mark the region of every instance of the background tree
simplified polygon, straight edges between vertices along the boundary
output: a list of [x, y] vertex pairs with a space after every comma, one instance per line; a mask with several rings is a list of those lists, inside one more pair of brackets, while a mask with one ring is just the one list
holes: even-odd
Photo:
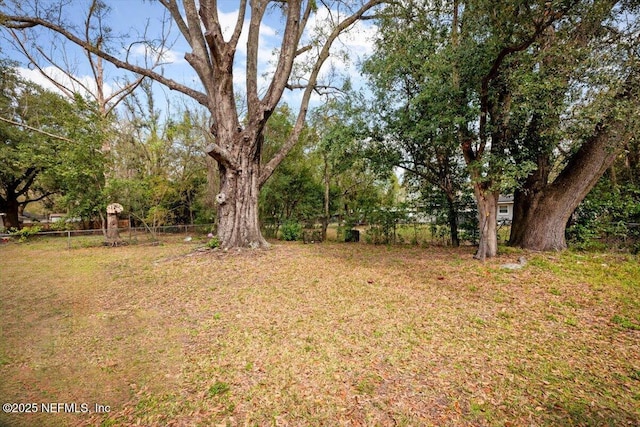
[[362, 117], [365, 111], [362, 106], [363, 98], [348, 88], [339, 96], [335, 96], [327, 100], [325, 104], [315, 109], [312, 115], [311, 128], [315, 142], [314, 153], [319, 160], [318, 167], [318, 174], [322, 183], [323, 191], [322, 240], [326, 239], [328, 225], [333, 215], [339, 213], [342, 218], [349, 216], [349, 204], [354, 210], [358, 194], [367, 193], [367, 187], [372, 188], [375, 182], [375, 172], [371, 168], [365, 152], [363, 144], [366, 126]]
[[[63, 3], [58, 5], [60, 12], [54, 17], [38, 13], [46, 8], [38, 7], [27, 13], [19, 6], [22, 2], [10, 2], [1, 9], [0, 21], [4, 27], [14, 31], [26, 31], [39, 26], [60, 34], [71, 42], [119, 67], [150, 78], [192, 98], [207, 108], [211, 115], [211, 130], [216, 139], [206, 150], [218, 163], [220, 170], [220, 190], [218, 212], [218, 236], [223, 247], [248, 246], [256, 247], [268, 245], [260, 233], [258, 218], [258, 198], [260, 189], [296, 143], [303, 129], [309, 101], [333, 42], [374, 6], [381, 4], [383, 0], [322, 2], [295, 0], [284, 4], [280, 2], [240, 0], [238, 18], [230, 37], [224, 38], [216, 2], [212, 0], [201, 1], [185, 0], [181, 6], [174, 0], [160, 0], [151, 7], [164, 6], [192, 51], [184, 57], [197, 73], [202, 86], [188, 87], [148, 67], [135, 64], [110, 54], [106, 47], [85, 38], [73, 30], [73, 25], [61, 19], [66, 16]], [[300, 60], [304, 55], [312, 57], [304, 79], [302, 100], [295, 124], [287, 142], [273, 158], [261, 165], [260, 161], [266, 123], [278, 104], [290, 81], [295, 62]], [[261, 23], [267, 13], [276, 9], [283, 13], [284, 27], [274, 73], [265, 89], [258, 86], [258, 58]], [[246, 71], [246, 117], [242, 121], [236, 106], [236, 94], [233, 84], [235, 55], [242, 30], [247, 22], [248, 28]], [[320, 16], [318, 11], [326, 11], [327, 21], [316, 27], [318, 31], [304, 32], [311, 16]], [[152, 48], [159, 58], [166, 50], [166, 45]], [[148, 45], [150, 38], [142, 38]]]
[[[114, 136], [111, 126], [114, 122], [114, 115], [116, 107], [137, 88], [144, 78], [140, 76], [131, 81], [123, 80], [108, 82], [109, 68], [102, 58], [84, 49], [80, 57], [74, 57], [71, 43], [60, 34], [48, 34], [51, 43], [42, 43], [42, 32], [6, 31], [4, 39], [26, 58], [29, 68], [35, 69], [62, 94], [71, 100], [82, 98], [93, 110], [93, 121], [101, 126], [95, 128], [94, 138], [100, 138], [103, 160], [93, 156], [92, 161], [103, 164], [110, 161], [109, 156]], [[110, 202], [105, 191], [109, 180], [109, 168], [88, 167], [87, 171], [102, 172], [104, 176], [99, 176], [94, 173], [84, 174], [86, 191], [81, 188], [68, 188], [65, 192], [65, 199], [60, 201], [59, 208], [64, 209], [71, 214], [87, 219], [91, 217], [100, 217], [104, 230], [106, 205]], [[119, 38], [107, 24], [110, 9], [102, 0], [92, 0], [88, 5], [86, 18], [78, 24], [78, 35], [85, 43], [92, 44], [99, 48], [110, 45]], [[43, 15], [54, 16], [58, 11], [56, 3], [43, 3], [32, 5], [38, 7]], [[87, 66], [90, 71], [88, 76], [80, 76], [79, 72], [81, 64]], [[20, 3], [17, 10], [27, 10], [31, 5]], [[153, 69], [159, 65], [157, 61], [149, 66]]]
[[60, 158], [61, 163], [55, 172], [59, 181], [59, 195], [54, 198], [54, 206], [56, 210], [66, 212], [69, 218], [81, 218], [87, 225], [97, 218], [102, 219], [106, 210], [107, 201], [104, 194], [106, 174], [109, 166], [102, 150], [104, 141], [111, 137], [109, 129], [111, 125], [100, 112], [99, 106], [76, 95], [72, 104], [74, 121], [70, 125], [67, 133], [70, 139], [74, 141], [74, 149], [58, 154], [65, 157]]
[[[404, 169], [407, 180], [424, 193], [436, 191], [446, 206], [445, 212], [452, 244], [457, 247], [460, 242], [458, 235], [458, 217], [460, 209], [460, 197], [468, 179], [458, 144], [458, 128], [465, 119], [462, 115], [464, 111], [456, 100], [458, 88], [453, 86], [450, 38], [450, 23], [436, 18], [427, 7], [417, 12], [407, 4], [407, 9], [399, 9], [396, 15], [383, 22], [381, 36], [377, 43], [376, 53], [364, 63], [364, 70], [372, 83], [376, 99], [375, 114], [382, 119], [378, 124], [384, 125], [375, 131], [378, 135], [371, 147], [371, 155], [384, 163]], [[409, 28], [406, 32], [395, 30], [399, 19]]]
[[112, 170], [107, 192], [112, 200], [118, 200], [138, 223], [143, 223], [153, 229], [168, 223], [193, 223], [198, 216], [208, 216], [202, 211], [206, 210], [202, 199], [205, 192], [207, 171], [206, 158], [203, 150], [207, 143], [206, 132], [203, 128], [203, 116], [194, 111], [181, 108], [173, 115], [162, 121], [160, 112], [156, 105], [152, 82], [143, 82], [139, 90], [124, 101], [125, 110], [121, 114], [118, 129], [118, 138], [114, 138], [111, 150]]
[[181, 224], [212, 223], [215, 217], [214, 197], [207, 194], [215, 193], [211, 187], [215, 187], [217, 183], [216, 176], [208, 182], [207, 175], [209, 170], [217, 172], [217, 166], [209, 162], [204, 150], [209, 143], [209, 134], [206, 127], [207, 122], [206, 113], [199, 108], [191, 108], [184, 106], [176, 113], [177, 117], [169, 119], [167, 136], [172, 148], [167, 155], [172, 157], [171, 165], [173, 180], [177, 198], [170, 207], [174, 214], [174, 221]]
[[[61, 193], [76, 194], [74, 206], [81, 210], [80, 206], [88, 205], [87, 209], [92, 210], [90, 196], [93, 189], [86, 181], [102, 170], [102, 163], [96, 155], [99, 146], [93, 138], [99, 131], [94, 121], [94, 110], [79, 98], [73, 103], [32, 83], [20, 79], [12, 68], [3, 65], [0, 69], [0, 170], [0, 210], [6, 213], [5, 226], [9, 228], [20, 228], [19, 215], [27, 204]], [[78, 188], [85, 187], [85, 195], [80, 198]]]
[[[320, 185], [314, 175], [314, 159], [309, 146], [308, 131], [304, 131], [300, 143], [295, 146], [262, 189], [261, 193], [260, 214], [262, 224], [268, 232], [269, 237], [276, 237], [279, 227], [286, 222], [302, 222], [314, 224], [320, 213], [321, 202], [322, 198]], [[286, 104], [276, 110], [269, 120], [265, 132], [265, 140], [263, 154], [266, 158], [270, 158], [285, 144], [293, 126], [293, 119], [291, 111]]]

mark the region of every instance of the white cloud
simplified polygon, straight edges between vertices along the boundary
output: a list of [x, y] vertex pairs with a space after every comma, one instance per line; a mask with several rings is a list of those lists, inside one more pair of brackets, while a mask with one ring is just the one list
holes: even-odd
[[[85, 97], [95, 98], [97, 91], [97, 85], [94, 78], [88, 75], [80, 76], [74, 76], [74, 79], [53, 66], [42, 68], [42, 70], [49, 78], [45, 77], [39, 70], [20, 67], [17, 70], [21, 77], [59, 94], [66, 95], [63, 91], [58, 88], [51, 80], [51, 79], [73, 92], [78, 93]], [[104, 89], [104, 93], [106, 97], [110, 96], [113, 92], [113, 87], [105, 82]]]
[[378, 28], [374, 25], [370, 23], [366, 23], [362, 21], [358, 21], [354, 25], [348, 32], [343, 34], [338, 40], [341, 43], [351, 52], [355, 55], [357, 59], [363, 59], [373, 53], [374, 47], [374, 42], [377, 36]]
[[[161, 54], [157, 50], [146, 44], [137, 44], [130, 49], [129, 54], [141, 58], [148, 58], [154, 61], [158, 60], [159, 63], [168, 64], [179, 64], [185, 62], [184, 58], [184, 54], [174, 50], [164, 50]], [[158, 59], [158, 54], [160, 54], [160, 58]]]

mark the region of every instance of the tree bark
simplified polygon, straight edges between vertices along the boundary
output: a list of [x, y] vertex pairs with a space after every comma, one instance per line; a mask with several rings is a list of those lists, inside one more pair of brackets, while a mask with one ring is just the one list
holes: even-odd
[[245, 167], [238, 171], [222, 167], [220, 173], [220, 192], [217, 197], [218, 209], [218, 237], [223, 248], [241, 247], [260, 248], [267, 248], [269, 244], [262, 235], [259, 224], [258, 210], [260, 168], [258, 161], [246, 162]]
[[322, 221], [322, 231], [321, 238], [323, 242], [327, 240], [327, 232], [328, 226], [330, 219], [330, 183], [328, 165], [328, 161], [325, 154], [323, 157], [324, 163], [324, 171], [323, 175], [324, 187], [324, 215]]
[[8, 194], [6, 202], [6, 215], [4, 218], [4, 224], [6, 229], [12, 229], [10, 228], [20, 229], [21, 225], [19, 221], [19, 208], [20, 204], [16, 198], [12, 197], [11, 198], [12, 194]]
[[458, 214], [455, 203], [455, 195], [447, 194], [448, 210], [448, 217], [450, 229], [450, 235], [453, 247], [459, 247], [460, 245], [459, 237], [458, 232], [458, 220], [457, 216]]
[[515, 210], [518, 214], [516, 226], [512, 230], [509, 243], [514, 246], [518, 246], [528, 249], [544, 251], [562, 250], [566, 248], [565, 233], [567, 223], [571, 215], [604, 173], [612, 165], [623, 144], [632, 137], [633, 133], [623, 118], [613, 118], [608, 125], [599, 124], [592, 138], [585, 142], [554, 182], [537, 190], [533, 188], [525, 189], [515, 202], [517, 206]]
[[521, 246], [520, 242], [524, 241], [529, 225], [534, 220], [535, 208], [539, 202], [539, 195], [548, 183], [551, 166], [551, 153], [540, 153], [537, 158], [537, 167], [527, 178], [521, 188], [515, 189], [514, 196], [513, 214], [510, 234], [509, 245], [516, 246]]
[[533, 189], [528, 193], [521, 193], [514, 201], [515, 209], [514, 224], [511, 234], [509, 244], [527, 249], [543, 251], [558, 251], [566, 248], [565, 231], [569, 218], [606, 170], [614, 161], [619, 150], [609, 146], [608, 142], [612, 132], [617, 133], [623, 125], [619, 124], [615, 129], [603, 130], [593, 137], [587, 145], [583, 146], [555, 182], [538, 191]]
[[498, 246], [497, 237], [497, 216], [499, 192], [493, 192], [483, 189], [481, 185], [475, 185], [474, 188], [478, 210], [479, 230], [480, 233], [478, 250], [474, 258], [484, 261], [487, 258], [493, 257], [497, 255]]

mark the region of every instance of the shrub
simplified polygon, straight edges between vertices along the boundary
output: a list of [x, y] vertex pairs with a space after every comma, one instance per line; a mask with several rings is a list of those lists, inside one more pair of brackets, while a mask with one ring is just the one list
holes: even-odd
[[66, 220], [60, 220], [62, 221], [57, 221], [50, 224], [50, 230], [53, 231], [65, 231], [72, 230], [76, 228], [76, 226], [70, 222], [64, 221]]
[[370, 213], [369, 218], [370, 228], [367, 232], [366, 239], [368, 243], [381, 244], [387, 244], [398, 243], [397, 226], [407, 220], [407, 214], [405, 208], [381, 208]]
[[211, 249], [215, 249], [219, 247], [220, 245], [220, 243], [217, 237], [213, 237], [206, 243], [206, 247], [207, 247]]
[[15, 229], [8, 230], [10, 234], [19, 238], [19, 242], [24, 242], [30, 237], [38, 233], [43, 229], [39, 226], [35, 226], [31, 227], [26, 227], [19, 230]]
[[280, 234], [281, 232], [281, 239], [287, 241], [294, 241], [299, 239], [301, 235], [302, 231], [302, 226], [298, 222], [290, 221], [286, 221], [281, 227]]

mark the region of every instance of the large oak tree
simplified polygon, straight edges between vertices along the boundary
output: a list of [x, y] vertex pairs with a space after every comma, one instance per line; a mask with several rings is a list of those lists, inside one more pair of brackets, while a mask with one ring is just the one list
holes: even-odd
[[514, 216], [510, 239], [511, 245], [537, 250], [560, 250], [566, 247], [565, 230], [571, 216], [606, 170], [611, 166], [622, 149], [634, 139], [640, 124], [637, 119], [640, 110], [637, 101], [640, 91], [640, 67], [638, 45], [640, 34], [633, 3], [610, 0], [598, 0], [582, 6], [580, 16], [547, 30], [533, 50], [521, 58], [521, 69], [512, 85], [513, 98], [518, 105], [514, 112], [511, 147], [517, 159], [536, 165], [515, 191]]
[[[157, 81], [170, 89], [183, 93], [207, 108], [211, 115], [211, 131], [215, 138], [207, 148], [207, 153], [217, 161], [220, 173], [220, 191], [218, 195], [218, 236], [223, 247], [260, 247], [268, 246], [259, 229], [258, 214], [258, 198], [260, 189], [296, 143], [303, 129], [309, 103], [333, 44], [339, 36], [385, 0], [339, 1], [290, 0], [286, 2], [263, 0], [239, 0], [237, 17], [230, 36], [225, 37], [217, 0], [183, 0], [180, 5], [177, 0], [159, 0], [150, 6], [164, 8], [191, 49], [184, 57], [198, 75], [198, 85], [188, 86], [149, 67], [128, 61], [128, 49], [120, 56], [112, 50], [75, 32], [74, 26], [62, 19], [66, 7], [77, 7], [64, 1], [52, 7], [34, 7], [27, 14], [17, 1], [1, 8], [0, 21], [5, 28], [14, 32], [27, 32], [36, 27], [43, 27], [60, 35], [89, 52], [121, 68]], [[303, 91], [297, 118], [287, 141], [271, 159], [261, 164], [264, 127], [287, 88], [297, 88]], [[276, 10], [281, 12], [284, 22], [274, 69], [266, 88], [259, 85], [259, 45], [263, 20]], [[246, 113], [238, 112], [234, 76], [241, 72], [246, 75]], [[235, 58], [242, 32], [247, 30], [246, 65], [244, 70], [238, 70]], [[168, 45], [152, 46], [152, 38], [146, 37], [136, 42], [143, 43], [160, 58], [167, 53]], [[306, 29], [311, 22], [315, 22], [314, 28]], [[94, 0], [89, 7], [103, 2]]]
[[[480, 244], [476, 256], [481, 259], [497, 254], [496, 218], [498, 197], [501, 192], [516, 190], [516, 208], [511, 243], [530, 249], [560, 249], [565, 247], [564, 232], [568, 218], [616, 156], [617, 151], [634, 135], [633, 119], [637, 114], [638, 76], [638, 53], [637, 2], [606, 0], [589, 1], [573, 0], [546, 1], [530, 0], [502, 2], [500, 8], [486, 0], [454, 0], [428, 3], [406, 0], [397, 6], [398, 12], [382, 24], [376, 59], [385, 66], [373, 68], [373, 77], [391, 97], [384, 97], [398, 123], [402, 123], [402, 136], [421, 135], [412, 141], [416, 146], [415, 152], [432, 161], [438, 158], [430, 152], [455, 145], [461, 149], [476, 199], [479, 216]], [[409, 112], [420, 120], [397, 120]], [[421, 128], [429, 129], [437, 138], [419, 132]]]
[[393, 13], [383, 22], [375, 60], [383, 66], [370, 62], [369, 72], [379, 84], [396, 128], [391, 134], [400, 142], [413, 171], [431, 169], [428, 178], [450, 196], [452, 207], [457, 191], [450, 183], [456, 163], [453, 153], [457, 151], [464, 158], [477, 204], [480, 240], [476, 257], [482, 259], [497, 255], [497, 201], [507, 177], [511, 180], [521, 172], [508, 157], [508, 129], [510, 117], [511, 99], [507, 78], [512, 69], [517, 67], [517, 55], [531, 48], [546, 30], [564, 17], [576, 4], [578, 0], [553, 2], [535, 0], [503, 2], [498, 9], [495, 3], [483, 0], [462, 0], [426, 2], [408, 0], [395, 4]]

